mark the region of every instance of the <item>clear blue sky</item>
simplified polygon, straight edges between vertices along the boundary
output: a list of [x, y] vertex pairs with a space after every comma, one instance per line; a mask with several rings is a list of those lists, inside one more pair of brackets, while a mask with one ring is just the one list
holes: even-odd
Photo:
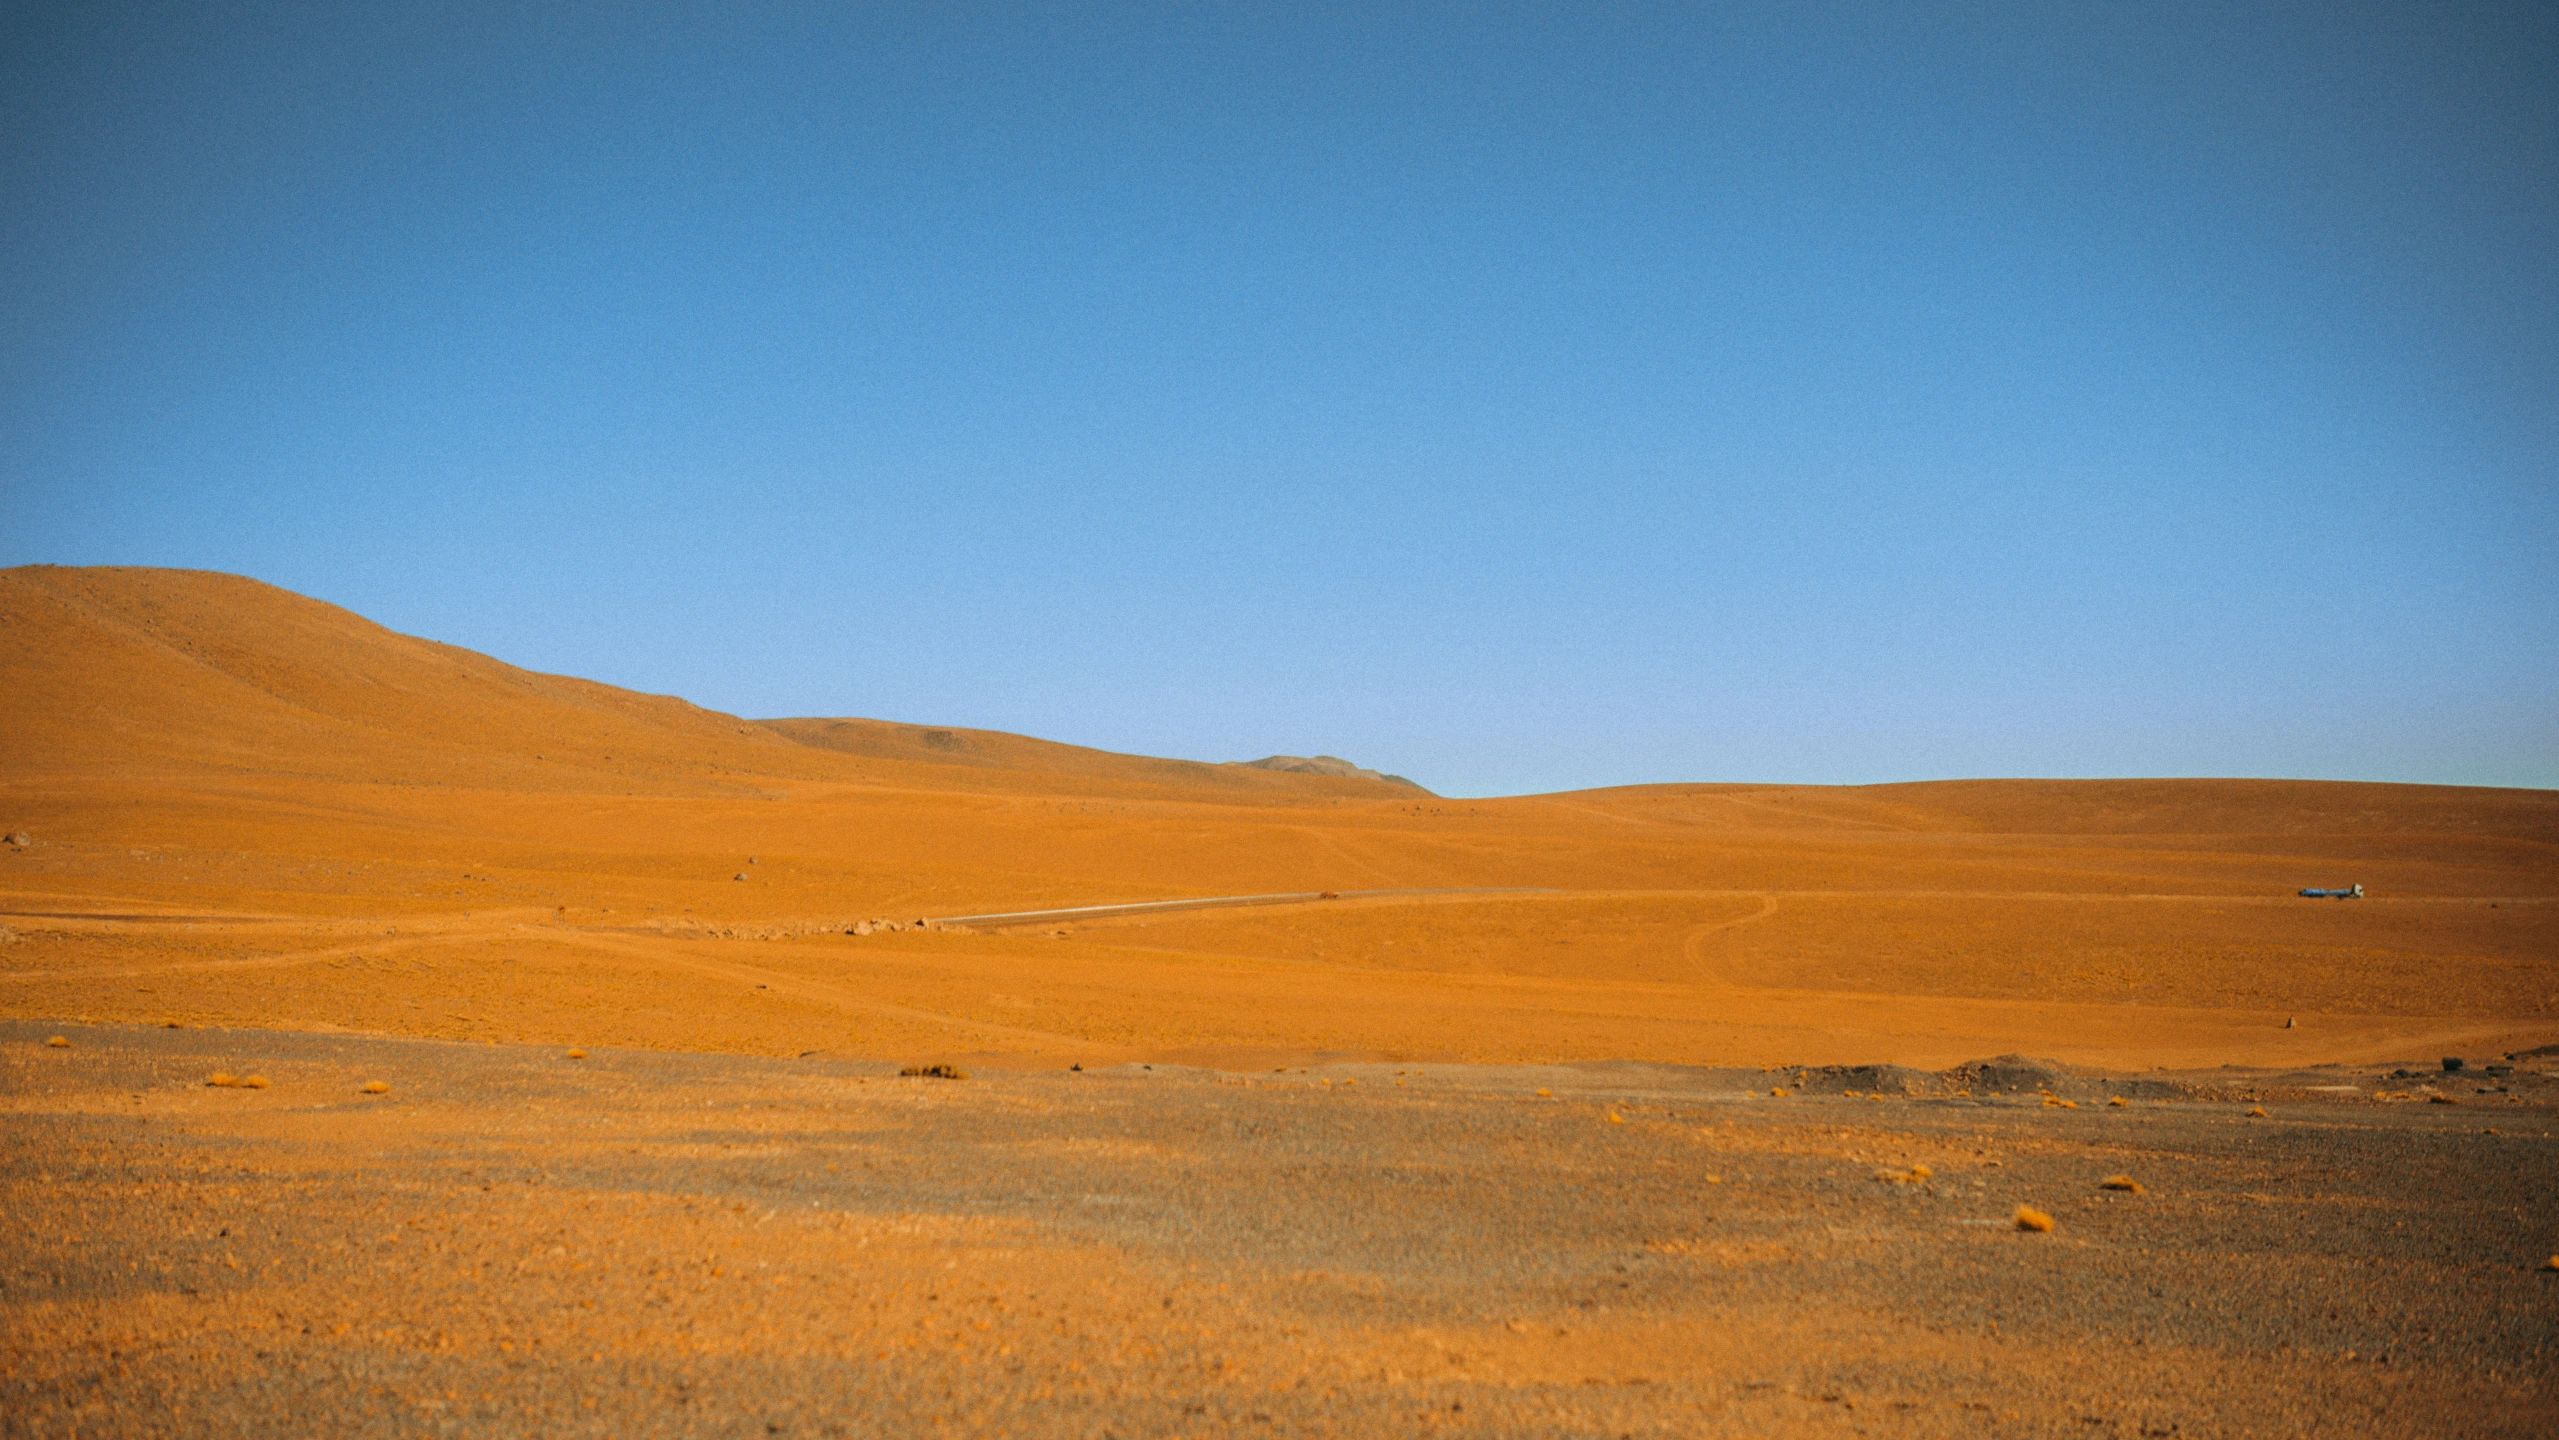
[[755, 715], [852, 714], [1007, 729], [1116, 749], [1214, 759], [1328, 751], [1467, 795], [1663, 780], [1869, 781], [1983, 775], [2250, 774], [2559, 787], [2559, 6], [2525, 5], [1416, 6], [52, 5], [0, 16], [0, 561], [188, 566], [242, 572], [491, 655]]

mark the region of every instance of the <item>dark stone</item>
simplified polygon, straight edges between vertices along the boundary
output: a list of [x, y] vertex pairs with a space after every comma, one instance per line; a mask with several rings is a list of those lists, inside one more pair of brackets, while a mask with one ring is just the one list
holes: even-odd
[[2464, 1069], [2465, 1061], [2460, 1057], [2448, 1057], [2442, 1059], [2442, 1069], [2448, 1073], [2456, 1073]]

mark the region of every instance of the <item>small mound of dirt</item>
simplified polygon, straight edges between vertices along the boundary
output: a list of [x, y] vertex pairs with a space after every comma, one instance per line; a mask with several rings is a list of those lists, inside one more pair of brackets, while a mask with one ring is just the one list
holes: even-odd
[[2010, 1054], [1958, 1066], [1946, 1072], [1944, 1077], [1948, 1083], [1980, 1093], [2056, 1090], [2072, 1077], [2058, 1062], [2036, 1060], [2022, 1055]]

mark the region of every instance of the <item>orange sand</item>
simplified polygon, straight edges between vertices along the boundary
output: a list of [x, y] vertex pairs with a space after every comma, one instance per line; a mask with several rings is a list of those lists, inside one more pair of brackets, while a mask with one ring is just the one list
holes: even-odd
[[[1007, 736], [853, 720], [754, 722], [573, 679], [531, 674], [247, 580], [195, 572], [37, 567], [0, 571], [0, 828], [33, 838], [0, 854], [0, 1013], [685, 1049], [1058, 1065], [1157, 1057], [1264, 1066], [1313, 1055], [1505, 1061], [1618, 1057], [1723, 1064], [1889, 1061], [1931, 1066], [2012, 1050], [2116, 1068], [2357, 1062], [2497, 1052], [2559, 1040], [2559, 793], [2281, 781], [1985, 781], [1867, 787], [1668, 785], [1489, 801], [1444, 801], [1379, 783], [1123, 756]], [[1004, 933], [840, 934], [849, 922], [1232, 893], [1522, 887], [1522, 893], [1393, 896], [1023, 928]], [[2299, 900], [2302, 885], [2364, 884], [2363, 902]]]

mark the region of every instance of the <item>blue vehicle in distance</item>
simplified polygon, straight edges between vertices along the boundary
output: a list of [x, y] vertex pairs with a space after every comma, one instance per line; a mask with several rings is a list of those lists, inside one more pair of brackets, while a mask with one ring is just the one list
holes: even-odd
[[2348, 887], [2336, 889], [2306, 888], [2298, 892], [2300, 896], [2307, 898], [2322, 898], [2351, 899], [2364, 897], [2363, 888], [2359, 883]]

